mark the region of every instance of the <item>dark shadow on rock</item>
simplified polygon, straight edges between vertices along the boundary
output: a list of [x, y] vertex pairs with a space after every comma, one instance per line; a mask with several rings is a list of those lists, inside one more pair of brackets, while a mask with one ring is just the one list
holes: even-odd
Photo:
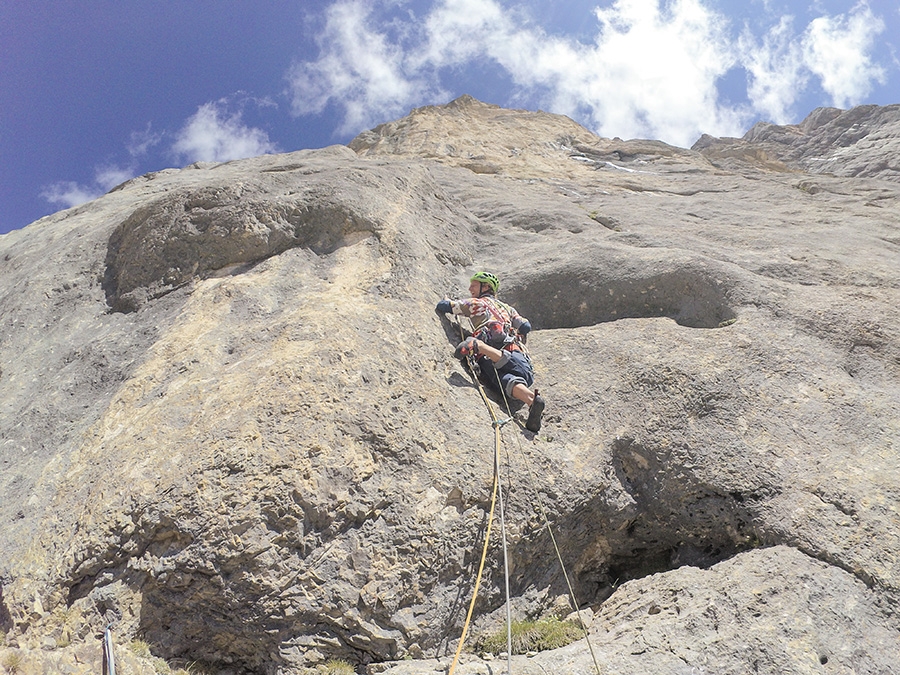
[[468, 330], [462, 329], [455, 319], [450, 319], [446, 314], [438, 314], [441, 321], [441, 325], [447, 338], [448, 343], [455, 347], [471, 333]]
[[378, 233], [379, 225], [347, 204], [337, 201], [332, 195], [313, 191], [289, 201], [266, 198], [262, 190], [256, 198], [246, 198], [242, 188], [228, 185], [177, 190], [137, 209], [116, 228], [109, 239], [103, 285], [108, 304], [114, 312], [134, 312], [147, 301], [160, 297], [198, 278], [215, 275], [222, 270], [240, 270], [292, 248], [305, 248], [318, 255], [326, 255]]
[[[621, 583], [688, 565], [706, 569], [741, 552], [763, 545], [762, 536], [757, 530], [754, 508], [760, 496], [722, 493], [670, 465], [670, 458], [629, 438], [616, 438], [612, 445], [612, 476], [631, 497], [631, 504], [627, 508], [604, 491], [574, 506], [569, 512], [561, 514], [551, 525], [580, 606], [597, 605], [607, 599]], [[521, 595], [529, 588], [549, 588], [552, 595], [568, 594], [553, 545], [544, 527], [515, 545], [511, 558], [524, 562], [513, 582], [514, 594]]]
[[666, 450], [646, 447], [632, 438], [616, 438], [612, 444], [612, 468], [619, 482], [632, 497], [637, 507], [637, 514], [626, 529], [610, 539], [612, 550], [608, 564], [609, 576], [623, 581], [687, 565], [706, 568], [760, 544], [760, 536], [755, 527], [754, 505], [759, 496], [725, 493], [705, 483], [679, 465], [683, 462], [668, 455]]
[[452, 386], [462, 388], [471, 388], [474, 386], [471, 380], [465, 378], [459, 373], [454, 373], [449, 377], [447, 378], [447, 382]]
[[4, 600], [3, 593], [3, 585], [0, 583], [0, 633], [6, 634], [13, 626], [12, 619], [8, 608]]
[[505, 292], [505, 299], [530, 318], [535, 328], [551, 329], [589, 326], [620, 319], [668, 317], [680, 325], [693, 328], [716, 328], [732, 323], [736, 316], [727, 298], [731, 285], [712, 267], [698, 260], [622, 260], [612, 257], [608, 260], [595, 260], [588, 263], [578, 260], [527, 275], [513, 281]]

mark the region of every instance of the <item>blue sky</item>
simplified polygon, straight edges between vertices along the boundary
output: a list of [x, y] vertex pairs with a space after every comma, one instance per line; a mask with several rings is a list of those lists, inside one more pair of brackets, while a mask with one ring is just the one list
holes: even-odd
[[413, 107], [444, 103], [464, 93], [501, 106], [562, 112], [604, 137], [654, 138], [687, 148], [702, 134], [740, 136], [758, 120], [795, 124], [817, 107], [900, 103], [900, 4], [895, 0], [332, 0], [143, 0], [0, 0], [0, 233], [19, 228], [47, 214], [93, 199], [130, 177], [168, 167], [346, 143], [360, 131], [407, 114]]

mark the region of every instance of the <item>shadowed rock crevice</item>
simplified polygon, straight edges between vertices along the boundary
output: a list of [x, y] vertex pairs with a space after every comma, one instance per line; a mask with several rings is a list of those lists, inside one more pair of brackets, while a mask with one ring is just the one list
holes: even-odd
[[[385, 525], [371, 510], [391, 507], [387, 502], [355, 501], [337, 506], [325, 496], [299, 492], [291, 483], [282, 491], [267, 492], [256, 497], [260, 510], [258, 519], [240, 519], [235, 510], [222, 520], [194, 521], [194, 509], [188, 506], [179, 517], [137, 512], [131, 516], [137, 526], [128, 541], [113, 541], [115, 533], [103, 538], [111, 547], [105, 551], [94, 551], [97, 561], [81, 567], [79, 580], [69, 591], [68, 605], [121, 616], [128, 609], [115, 603], [125, 586], [141, 598], [136, 631], [158, 657], [213, 663], [237, 673], [266, 672], [271, 665], [300, 661], [311, 649], [327, 658], [350, 658], [361, 663], [396, 658], [401, 636], [390, 617], [393, 611], [381, 595], [361, 593], [367, 576], [347, 567], [352, 556], [354, 565], [361, 565], [367, 552], [348, 550], [341, 542], [343, 538], [364, 539]], [[411, 604], [413, 592], [404, 584], [395, 585], [404, 605]], [[325, 602], [311, 599], [309, 579], [328, 596]], [[434, 571], [426, 564], [418, 577], [415, 585]], [[200, 533], [215, 543], [204, 546]], [[131, 552], [127, 562], [122, 559], [123, 551]], [[254, 626], [249, 633], [238, 626]]]
[[771, 496], [771, 487], [726, 492], [720, 487], [710, 485], [694, 474], [689, 462], [671, 452], [645, 446], [633, 438], [619, 437], [612, 443], [612, 467], [620, 484], [633, 499], [638, 511], [627, 527], [613, 538], [618, 543], [610, 560], [610, 571], [620, 579], [634, 578], [662, 570], [653, 568], [663, 564], [665, 569], [673, 569], [682, 565], [708, 567], [758, 544], [761, 538], [755, 524], [754, 505]]
[[[687, 566], [706, 569], [751, 549], [772, 544], [759, 525], [758, 508], [773, 495], [769, 486], [751, 486], [728, 492], [703, 480], [693, 472], [683, 454], [645, 445], [633, 438], [620, 437], [611, 444], [610, 484], [605, 490], [583, 501], [551, 524], [580, 606], [597, 606], [610, 597], [622, 583]], [[569, 596], [552, 543], [543, 528], [539, 528], [516, 545], [510, 557], [517, 569], [514, 575], [515, 595], [524, 595], [528, 589], [548, 588], [550, 597]], [[502, 559], [494, 562], [502, 567]]]
[[[645, 446], [631, 438], [617, 438], [612, 445], [611, 477], [617, 484], [584, 502], [552, 525], [557, 536], [562, 554], [573, 580], [580, 606], [595, 606], [609, 598], [618, 586], [625, 582], [676, 569], [685, 565], [706, 569], [740, 553], [763, 545], [763, 538], [757, 526], [757, 506], [772, 495], [758, 491], [724, 491], [718, 487], [706, 484], [689, 470], [680, 467], [666, 454]], [[532, 562], [516, 580], [518, 593], [529, 587], [551, 587], [551, 595], [567, 595], [567, 590], [560, 575], [555, 553], [543, 532], [518, 547], [513, 555]], [[624, 500], [614, 497], [619, 489], [624, 490]]]
[[13, 624], [11, 616], [3, 597], [3, 585], [0, 583], [0, 632], [5, 633], [11, 629]]
[[182, 530], [179, 524], [169, 516], [161, 514], [155, 509], [133, 511], [126, 522], [133, 523], [120, 531], [110, 532], [104, 550], [96, 549], [93, 556], [85, 558], [75, 568], [67, 596], [67, 606], [71, 607], [97, 590], [124, 579], [136, 588], [142, 585], [149, 578], [160, 575], [164, 581], [170, 573], [183, 574], [184, 570], [177, 572], [176, 557], [190, 546], [197, 534]]
[[247, 199], [241, 186], [222, 186], [178, 191], [138, 209], [116, 228], [109, 240], [104, 281], [107, 302], [114, 312], [133, 312], [147, 301], [161, 296], [189, 282], [192, 278], [204, 276], [230, 266], [255, 263], [295, 247], [306, 248], [320, 256], [379, 232], [378, 225], [346, 204], [332, 199], [330, 195], [313, 193], [292, 201], [259, 199], [264, 188], [258, 188]]
[[[154, 652], [166, 659], [183, 658], [239, 667], [239, 672], [258, 672], [271, 656], [278, 653], [281, 633], [287, 631], [286, 623], [277, 617], [266, 615], [264, 603], [236, 600], [241, 594], [253, 590], [239, 583], [222, 584], [211, 578], [200, 578], [197, 574], [188, 576], [189, 583], [179, 591], [157, 583], [147, 584], [143, 590], [140, 622], [142, 638], [154, 646]], [[250, 640], [235, 628], [235, 621], [252, 623], [258, 630], [255, 639]], [[307, 626], [317, 626], [315, 616], [306, 616]], [[181, 613], [190, 614], [190, 621], [177, 616]]]
[[649, 264], [645, 267], [624, 270], [607, 267], [594, 269], [577, 268], [540, 271], [527, 275], [525, 282], [506, 291], [504, 297], [530, 319], [536, 328], [574, 328], [629, 318], [669, 317], [680, 325], [693, 328], [714, 328], [730, 324], [736, 315], [727, 298], [728, 285], [700, 265], [686, 264]]

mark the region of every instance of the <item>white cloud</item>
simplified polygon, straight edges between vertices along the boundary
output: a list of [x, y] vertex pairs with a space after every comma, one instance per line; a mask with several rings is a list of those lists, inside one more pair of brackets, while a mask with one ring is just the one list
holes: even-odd
[[518, 13], [493, 0], [440, 0], [421, 23], [425, 30], [408, 30], [405, 44], [389, 42], [386, 31], [378, 32], [375, 8], [355, 0], [346, 0], [331, 6], [320, 42], [322, 53], [318, 60], [295, 65], [289, 76], [296, 114], [321, 114], [329, 103], [344, 108], [340, 132], [354, 132], [441, 94], [441, 69], [460, 69], [487, 59], [506, 71], [522, 98], [538, 97], [538, 104], [582, 120], [603, 135], [649, 136], [684, 145], [692, 143], [703, 132], [728, 134], [742, 129], [743, 113], [717, 105], [716, 81], [736, 62], [725, 34], [724, 19], [696, 0], [674, 0], [661, 9], [659, 0], [617, 0], [607, 9], [597, 9], [598, 32], [595, 44], [585, 45], [576, 41], [548, 36], [539, 28], [531, 27]]
[[873, 14], [867, 4], [863, 3], [856, 6], [849, 16], [841, 15], [836, 17], [822, 16], [811, 22], [804, 36], [803, 44], [806, 63], [809, 69], [820, 78], [823, 89], [827, 92], [835, 106], [844, 108], [859, 103], [871, 90], [874, 82], [885, 83], [885, 71], [872, 61], [869, 55], [877, 35], [884, 31], [884, 22]]
[[288, 74], [294, 114], [321, 114], [330, 102], [344, 107], [343, 119], [339, 129], [340, 133], [352, 133], [401, 110], [413, 100], [420, 97], [440, 95], [440, 88], [429, 84], [418, 72], [407, 73], [407, 55], [400, 45], [390, 44], [385, 34], [370, 27], [374, 22], [370, 17], [373, 6], [358, 0], [336, 2], [327, 12], [325, 28], [319, 39], [322, 54], [317, 61], [296, 64]]
[[188, 119], [185, 125], [177, 135], [171, 150], [181, 159], [189, 162], [202, 161], [224, 161], [249, 157], [277, 151], [275, 145], [271, 143], [265, 131], [243, 125], [241, 113], [227, 113], [225, 100], [202, 104], [195, 114]]
[[[171, 150], [177, 156], [190, 162], [199, 161], [224, 161], [278, 151], [264, 131], [243, 125], [240, 113], [229, 113], [226, 109], [229, 103], [226, 98], [219, 101], [200, 106], [195, 114], [189, 118], [175, 137]], [[169, 134], [153, 132], [149, 124], [144, 131], [132, 133], [126, 148], [132, 159], [128, 166], [104, 165], [96, 168], [93, 183], [87, 185], [72, 181], [61, 181], [44, 187], [39, 195], [55, 206], [66, 208], [77, 206], [97, 198], [136, 175], [138, 159], [147, 154], [149, 150], [163, 141]], [[270, 100], [246, 98], [236, 103], [240, 105], [253, 103], [261, 107], [274, 105]]]
[[95, 173], [95, 182], [106, 192], [135, 176], [135, 169], [132, 167], [120, 167], [111, 165], [98, 168]]
[[742, 113], [719, 105], [717, 83], [736, 62], [727, 37], [725, 18], [706, 8], [699, 0], [675, 0], [662, 8], [657, 0], [618, 0], [607, 9], [596, 9], [599, 29], [595, 45], [566, 70], [579, 75], [578, 79], [564, 78], [562, 93], [588, 107], [593, 125], [603, 135], [659, 138], [678, 145], [689, 145], [703, 132], [724, 135], [736, 133], [742, 126]]
[[408, 31], [418, 42], [390, 43], [385, 32], [377, 32], [374, 7], [352, 0], [334, 4], [328, 12], [326, 28], [321, 39], [322, 53], [317, 61], [297, 64], [290, 74], [295, 114], [321, 114], [330, 102], [344, 109], [340, 132], [353, 132], [441, 95], [440, 75], [447, 69], [457, 70], [485, 60], [498, 64], [518, 89], [519, 97], [581, 120], [603, 135], [648, 136], [683, 145], [692, 143], [702, 132], [728, 134], [741, 130], [745, 113], [717, 105], [716, 81], [736, 62], [726, 38], [724, 19], [706, 8], [700, 0], [676, 0], [661, 9], [659, 0], [617, 0], [607, 9], [597, 9], [598, 33], [594, 45], [549, 36], [494, 0], [440, 0], [424, 20], [424, 32]]
[[783, 16], [777, 25], [772, 26], [759, 44], [746, 27], [739, 42], [740, 58], [748, 73], [748, 96], [755, 110], [777, 123], [789, 123], [794, 117], [792, 108], [803, 95], [812, 81], [817, 81], [828, 96], [832, 105], [844, 108], [860, 103], [871, 90], [874, 82], [885, 82], [885, 72], [870, 56], [876, 36], [885, 30], [883, 21], [872, 13], [867, 4], [862, 3], [855, 6], [849, 15], [821, 16], [811, 21], [801, 34], [794, 32], [792, 27], [793, 17]]
[[492, 0], [444, 0], [430, 13], [425, 22], [425, 35], [426, 39], [419, 62], [439, 67], [464, 63], [487, 54], [495, 57], [502, 51], [502, 41], [514, 37], [515, 27], [499, 5]]
[[80, 205], [97, 198], [105, 192], [97, 187], [87, 187], [71, 181], [61, 181], [44, 187], [40, 192], [40, 196], [51, 204], [64, 208], [69, 208]]
[[[595, 37], [590, 43], [547, 33], [525, 16], [527, 3], [511, 3], [494, 0], [433, 0], [423, 17], [385, 18], [397, 1], [339, 0], [327, 10], [318, 60], [296, 64], [289, 75], [295, 115], [322, 114], [329, 106], [338, 113], [340, 133], [353, 133], [407, 111], [410, 107], [446, 98], [442, 82], [464, 76], [470, 67], [494, 66], [507, 77], [515, 91], [503, 93], [509, 102], [569, 115], [604, 136], [658, 138], [677, 145], [689, 145], [702, 133], [739, 136], [757, 113], [783, 124], [793, 120], [793, 107], [815, 80], [838, 106], [858, 104], [877, 82], [884, 82], [885, 72], [870, 58], [874, 39], [885, 27], [863, 1], [847, 15], [818, 17], [801, 33], [794, 30], [792, 17], [778, 15], [767, 0], [760, 21], [768, 22], [765, 34], [735, 26], [707, 0], [597, 0]], [[723, 90], [725, 81], [742, 67], [747, 75], [746, 91]]]
[[44, 187], [40, 192], [40, 196], [51, 204], [63, 208], [68, 208], [80, 205], [98, 198], [113, 188], [134, 177], [134, 168], [126, 168], [109, 165], [96, 169], [93, 185], [85, 185], [72, 181], [60, 181]]
[[431, 55], [486, 56], [502, 66], [520, 88], [538, 92], [550, 109], [580, 119], [604, 136], [649, 136], [682, 145], [691, 144], [702, 132], [735, 133], [741, 126], [741, 114], [717, 105], [716, 81], [735, 63], [726, 37], [724, 18], [705, 8], [699, 0], [675, 0], [662, 9], [658, 0], [616, 0], [608, 9], [595, 9], [599, 29], [594, 43], [588, 46], [569, 39], [550, 37], [538, 29], [521, 28], [491, 0], [467, 0], [463, 2], [445, 2], [431, 15], [429, 31]]
[[800, 92], [805, 88], [809, 74], [805, 66], [802, 48], [792, 32], [793, 17], [784, 16], [764, 37], [760, 45], [746, 27], [739, 41], [743, 64], [748, 74], [748, 96], [754, 109], [767, 116], [770, 121], [780, 124], [790, 123], [793, 118], [791, 110]]
[[131, 157], [135, 158], [142, 157], [148, 153], [150, 149], [154, 147], [160, 143], [164, 137], [164, 134], [152, 131], [152, 127], [149, 123], [144, 131], [131, 132], [130, 140], [126, 147]]

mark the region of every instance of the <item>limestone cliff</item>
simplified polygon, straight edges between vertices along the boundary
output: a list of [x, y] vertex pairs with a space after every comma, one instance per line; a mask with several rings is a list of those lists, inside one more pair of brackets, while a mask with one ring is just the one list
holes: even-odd
[[[691, 151], [653, 141], [600, 139], [562, 116], [496, 108], [465, 97], [375, 128], [343, 146], [158, 172], [128, 182], [100, 199], [0, 237], [0, 627], [23, 672], [97, 672], [96, 634], [111, 621], [133, 672], [154, 672], [152, 662], [128, 653], [123, 645], [140, 638], [162, 659], [200, 662], [216, 673], [296, 673], [335, 656], [358, 664], [359, 672], [418, 673], [445, 667], [457, 640], [471, 591], [490, 496], [493, 428], [473, 382], [451, 352], [457, 333], [433, 309], [441, 296], [462, 293], [473, 269], [490, 268], [502, 277], [501, 296], [533, 321], [529, 347], [548, 406], [540, 435], [505, 425], [503, 467], [514, 613], [521, 618], [568, 610], [565, 583], [541, 515], [545, 509], [581, 603], [595, 613], [590, 638], [606, 673], [893, 672], [900, 647], [900, 468], [900, 183], [896, 162], [900, 106], [817, 111], [796, 127], [757, 126], [742, 139], [701, 139]], [[514, 672], [596, 672], [583, 641], [514, 663]], [[476, 614], [475, 634], [500, 621], [503, 583], [499, 544], [494, 540]], [[472, 658], [457, 673], [488, 672]]]

